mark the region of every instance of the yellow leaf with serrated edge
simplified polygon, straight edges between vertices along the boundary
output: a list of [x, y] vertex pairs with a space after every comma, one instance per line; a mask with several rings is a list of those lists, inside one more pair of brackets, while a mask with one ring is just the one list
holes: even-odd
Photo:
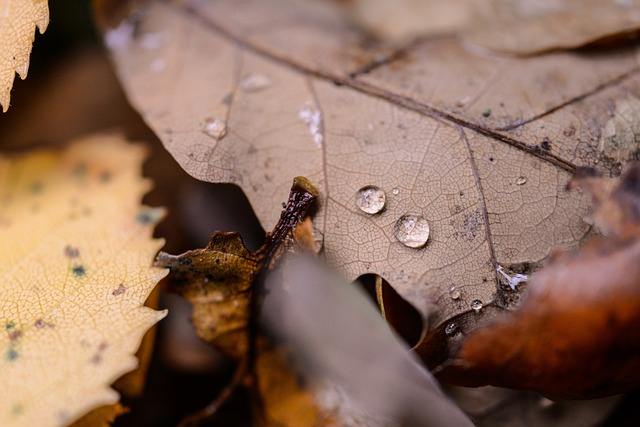
[[0, 103], [5, 113], [8, 109], [10, 100], [10, 92], [12, 88], [16, 71], [22, 79], [26, 78], [29, 65], [29, 57], [35, 35], [35, 26], [37, 26], [41, 34], [46, 30], [49, 20], [48, 4], [46, 0], [0, 0], [0, 45], [3, 49], [0, 49]]
[[143, 147], [130, 144], [115, 136], [95, 136], [74, 142], [63, 152], [43, 151], [11, 157], [0, 156], [0, 321], [0, 426], [44, 426], [67, 425], [97, 406], [118, 402], [118, 395], [109, 385], [124, 373], [135, 368], [137, 364], [134, 354], [145, 332], [167, 313], [142, 306], [148, 295], [167, 270], [152, 267], [152, 260], [164, 242], [151, 237], [153, 226], [162, 215], [162, 210], [142, 206], [139, 202], [151, 183], [140, 177], [141, 163], [146, 155]]

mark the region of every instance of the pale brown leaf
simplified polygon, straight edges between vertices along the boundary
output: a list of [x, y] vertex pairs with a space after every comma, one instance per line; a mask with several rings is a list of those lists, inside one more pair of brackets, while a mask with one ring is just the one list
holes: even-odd
[[[342, 9], [329, 2], [279, 0], [232, 2], [170, 2], [150, 5], [140, 20], [126, 20], [105, 35], [129, 98], [180, 164], [193, 176], [208, 181], [230, 181], [242, 186], [266, 230], [271, 228], [279, 216], [278, 202], [285, 200], [291, 177], [306, 175], [320, 189], [320, 208], [313, 222], [318, 236], [323, 236], [325, 258], [352, 279], [366, 273], [379, 273], [428, 320], [428, 329], [446, 328], [446, 320], [462, 315], [473, 319], [475, 306], [487, 320], [497, 315], [490, 307], [515, 305], [526, 287], [522, 283], [506, 294], [505, 282], [539, 269], [554, 248], [575, 249], [589, 233], [587, 198], [564, 190], [572, 172], [579, 166], [594, 166], [606, 174], [619, 175], [622, 164], [636, 157], [636, 111], [640, 90], [637, 60], [638, 46], [587, 52], [555, 52], [531, 58], [507, 57], [468, 51], [457, 37], [434, 37], [403, 47], [373, 42], [344, 16]], [[409, 247], [398, 240], [396, 223], [407, 214], [425, 218], [431, 231], [425, 246]], [[355, 203], [359, 189], [375, 185], [385, 193], [385, 206], [377, 214], [366, 213]]]
[[573, 49], [596, 44], [611, 44], [635, 38], [640, 30], [640, 1], [564, 0], [472, 0], [445, 2], [437, 0], [344, 0], [352, 18], [359, 26], [377, 37], [393, 43], [409, 42], [414, 39], [456, 33], [469, 45], [507, 54], [530, 55], [554, 50]]
[[[585, 199], [563, 189], [575, 165], [597, 165], [616, 170], [620, 151], [600, 142], [610, 98], [620, 99], [621, 108], [635, 97], [626, 88], [635, 83], [635, 49], [590, 55], [559, 53], [532, 59], [490, 58], [466, 52], [454, 39], [438, 39], [413, 47], [403, 60], [375, 66], [390, 55], [384, 48], [358, 46], [358, 34], [329, 3], [273, 1], [237, 4], [233, 2], [198, 3], [198, 10], [174, 4], [151, 4], [133, 39], [133, 24], [127, 21], [106, 34], [128, 94], [185, 170], [203, 180], [236, 182], [244, 188], [265, 228], [270, 229], [280, 215], [277, 200], [285, 200], [291, 176], [303, 174], [320, 187], [322, 202], [314, 226], [323, 235], [325, 256], [352, 278], [371, 271], [382, 275], [426, 317], [431, 303], [439, 306], [428, 314], [436, 325], [452, 315], [469, 310], [472, 300], [494, 300], [499, 276], [495, 267], [543, 261], [553, 247], [574, 247], [589, 229], [582, 219], [588, 206]], [[395, 221], [407, 213], [420, 213], [429, 223], [432, 235], [424, 248], [407, 248], [394, 237]], [[386, 192], [386, 209], [374, 216], [357, 209], [355, 199], [359, 187], [376, 185]], [[453, 285], [462, 293], [455, 301], [447, 295]], [[357, 74], [364, 67], [375, 67], [369, 73]]]

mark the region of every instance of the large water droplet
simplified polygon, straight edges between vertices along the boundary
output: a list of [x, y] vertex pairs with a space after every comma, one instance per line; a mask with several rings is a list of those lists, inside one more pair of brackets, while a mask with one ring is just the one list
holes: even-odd
[[457, 335], [460, 331], [458, 325], [455, 323], [450, 323], [446, 325], [445, 330], [445, 334], [450, 337]]
[[477, 299], [475, 299], [470, 303], [470, 307], [476, 312], [478, 312], [483, 308], [483, 304], [481, 300]]
[[207, 134], [218, 140], [222, 139], [226, 135], [227, 129], [226, 123], [222, 120], [217, 118], [206, 118], [204, 124], [203, 131]]
[[394, 236], [407, 247], [415, 248], [419, 248], [425, 245], [429, 237], [430, 231], [428, 222], [421, 215], [413, 214], [408, 214], [400, 217], [397, 221], [394, 228]]
[[455, 286], [451, 286], [449, 290], [449, 294], [452, 299], [454, 300], [458, 300], [461, 296], [461, 291]]
[[241, 89], [249, 93], [261, 91], [261, 90], [265, 89], [271, 85], [271, 79], [267, 76], [263, 74], [248, 74], [245, 78], [241, 80], [239, 84]]
[[355, 203], [358, 208], [364, 212], [370, 214], [375, 214], [379, 212], [384, 208], [386, 200], [385, 192], [377, 186], [370, 185], [361, 188], [356, 194]]

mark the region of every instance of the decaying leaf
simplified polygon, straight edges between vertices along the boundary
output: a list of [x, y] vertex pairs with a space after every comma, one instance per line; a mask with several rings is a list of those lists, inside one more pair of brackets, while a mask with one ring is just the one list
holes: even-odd
[[119, 395], [109, 386], [120, 376], [136, 367], [135, 353], [145, 332], [167, 313], [142, 306], [150, 292], [167, 271], [151, 266], [151, 261], [163, 242], [151, 238], [152, 227], [162, 215], [161, 210], [141, 206], [140, 201], [150, 184], [139, 176], [145, 150], [114, 136], [96, 136], [74, 142], [62, 153], [46, 151], [0, 158], [0, 252], [3, 262], [0, 273], [3, 285], [0, 319], [3, 332], [0, 336], [0, 385], [5, 392], [0, 403], [0, 424], [4, 426], [49, 426], [69, 424], [95, 407], [117, 402]]
[[[361, 425], [392, 426], [399, 422], [406, 426], [422, 425], [436, 421], [442, 426], [472, 425], [463, 413], [445, 397], [427, 371], [415, 362], [374, 309], [352, 285], [341, 283], [323, 267], [308, 259], [290, 258], [298, 246], [315, 251], [315, 242], [309, 220], [299, 222], [317, 196], [314, 188], [301, 178], [296, 178], [289, 200], [278, 224], [261, 249], [253, 253], [246, 249], [237, 233], [214, 232], [207, 248], [176, 256], [160, 253], [156, 265], [169, 267], [171, 272], [167, 280], [169, 290], [180, 293], [194, 304], [193, 320], [199, 335], [239, 361], [244, 379], [234, 379], [250, 386], [258, 400], [254, 404], [255, 424], [268, 426], [294, 426], [301, 425], [334, 426]], [[292, 367], [296, 361], [306, 367], [306, 381], [301, 381], [299, 372]], [[263, 331], [264, 325], [284, 341], [273, 341]], [[320, 320], [326, 309], [331, 309], [331, 321]], [[351, 401], [351, 394], [355, 396], [361, 407]], [[267, 278], [263, 285], [258, 277]], [[217, 400], [209, 408], [217, 408]]]
[[[288, 365], [287, 352], [271, 343], [257, 328], [255, 312], [259, 309], [256, 300], [256, 283], [259, 276], [272, 267], [285, 252], [291, 249], [296, 238], [303, 239], [303, 244], [307, 244], [308, 238], [294, 231], [299, 222], [303, 220], [316, 201], [318, 194], [314, 186], [302, 176], [294, 180], [288, 202], [274, 230], [268, 234], [264, 245], [255, 252], [247, 251], [239, 233], [214, 232], [206, 248], [187, 252], [176, 257], [162, 252], [157, 256], [156, 265], [169, 268], [170, 274], [165, 282], [166, 288], [187, 298], [193, 305], [192, 320], [200, 337], [237, 361], [239, 365], [235, 378], [230, 387], [243, 383], [252, 388], [259, 402], [254, 405], [254, 415], [258, 424], [268, 426], [293, 426], [306, 420], [305, 425], [326, 425], [326, 417], [318, 411], [311, 395], [298, 381], [294, 373]], [[217, 400], [192, 418], [195, 420], [213, 415], [219, 406]]]
[[213, 344], [229, 356], [237, 360], [242, 359], [247, 353], [249, 345], [249, 320], [254, 289], [253, 284], [261, 270], [275, 258], [277, 253], [285, 250], [293, 237], [293, 231], [300, 220], [304, 218], [317, 197], [317, 192], [311, 183], [303, 177], [297, 177], [294, 182], [286, 209], [282, 213], [279, 223], [268, 236], [263, 246], [257, 251], [253, 253], [246, 249], [238, 232], [214, 232], [206, 248], [189, 251], [181, 255], [175, 256], [162, 252], [157, 256], [156, 266], [169, 268], [171, 273], [165, 282], [166, 288], [187, 298], [194, 306], [193, 319], [198, 335], [205, 341]]
[[22, 79], [26, 78], [29, 65], [29, 57], [35, 35], [35, 27], [37, 26], [41, 35], [46, 29], [49, 22], [49, 12], [47, 0], [1, 0], [0, 5], [0, 45], [2, 49], [0, 53], [0, 103], [5, 113], [9, 107], [11, 91], [16, 71]]
[[[534, 390], [554, 398], [590, 398], [626, 392], [640, 387], [640, 341], [637, 329], [640, 319], [640, 209], [640, 166], [635, 164], [626, 171], [620, 180], [581, 174], [571, 183], [593, 195], [596, 202], [594, 217], [596, 225], [608, 231], [610, 236], [595, 238], [575, 253], [556, 253], [546, 267], [531, 278], [526, 297], [520, 308], [473, 332], [461, 343], [449, 343], [450, 359], [440, 360], [442, 377], [463, 385], [479, 385], [490, 384], [507, 387]], [[418, 351], [431, 356], [431, 364], [438, 359], [433, 343], [437, 341], [430, 338]], [[434, 334], [445, 341], [457, 334], [441, 330]], [[465, 332], [453, 320], [449, 329]]]
[[464, 40], [475, 45], [510, 54], [533, 54], [560, 49], [572, 49], [594, 44], [611, 43], [615, 40], [625, 41], [637, 37], [640, 30], [640, 1], [636, 0], [624, 1], [576, 0], [548, 0], [544, 1], [512, 0], [486, 0], [476, 7], [476, 22], [472, 22], [472, 28], [464, 33]]
[[350, 15], [356, 23], [379, 38], [396, 43], [407, 42], [419, 37], [439, 36], [456, 33], [467, 43], [503, 53], [527, 55], [562, 49], [574, 49], [589, 45], [624, 41], [636, 37], [640, 29], [640, 2], [635, 0], [622, 2], [593, 0], [582, 1], [568, 0], [535, 1], [523, 0], [473, 0], [449, 2], [434, 0], [345, 0]]

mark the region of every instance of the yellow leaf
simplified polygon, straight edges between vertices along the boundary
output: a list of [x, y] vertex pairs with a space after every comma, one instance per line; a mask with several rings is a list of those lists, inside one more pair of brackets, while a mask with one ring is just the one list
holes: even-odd
[[0, 44], [1, 48], [0, 53], [0, 103], [5, 113], [9, 107], [10, 95], [16, 71], [22, 79], [26, 79], [29, 63], [29, 57], [35, 34], [35, 26], [37, 26], [41, 34], [46, 30], [49, 20], [49, 13], [47, 0], [0, 0]]
[[0, 157], [0, 282], [2, 286], [0, 306], [0, 388], [3, 392], [0, 401], [0, 426], [43, 426], [66, 425], [98, 406], [116, 403], [119, 395], [108, 386], [123, 374], [135, 368], [138, 362], [134, 355], [145, 332], [167, 313], [142, 306], [150, 292], [167, 271], [150, 266], [163, 241], [151, 238], [153, 225], [162, 216], [162, 210], [140, 206], [140, 200], [151, 184], [140, 178], [140, 165], [145, 155], [143, 147], [126, 143], [118, 137], [96, 136], [72, 143], [63, 153], [47, 151], [12, 157]]

